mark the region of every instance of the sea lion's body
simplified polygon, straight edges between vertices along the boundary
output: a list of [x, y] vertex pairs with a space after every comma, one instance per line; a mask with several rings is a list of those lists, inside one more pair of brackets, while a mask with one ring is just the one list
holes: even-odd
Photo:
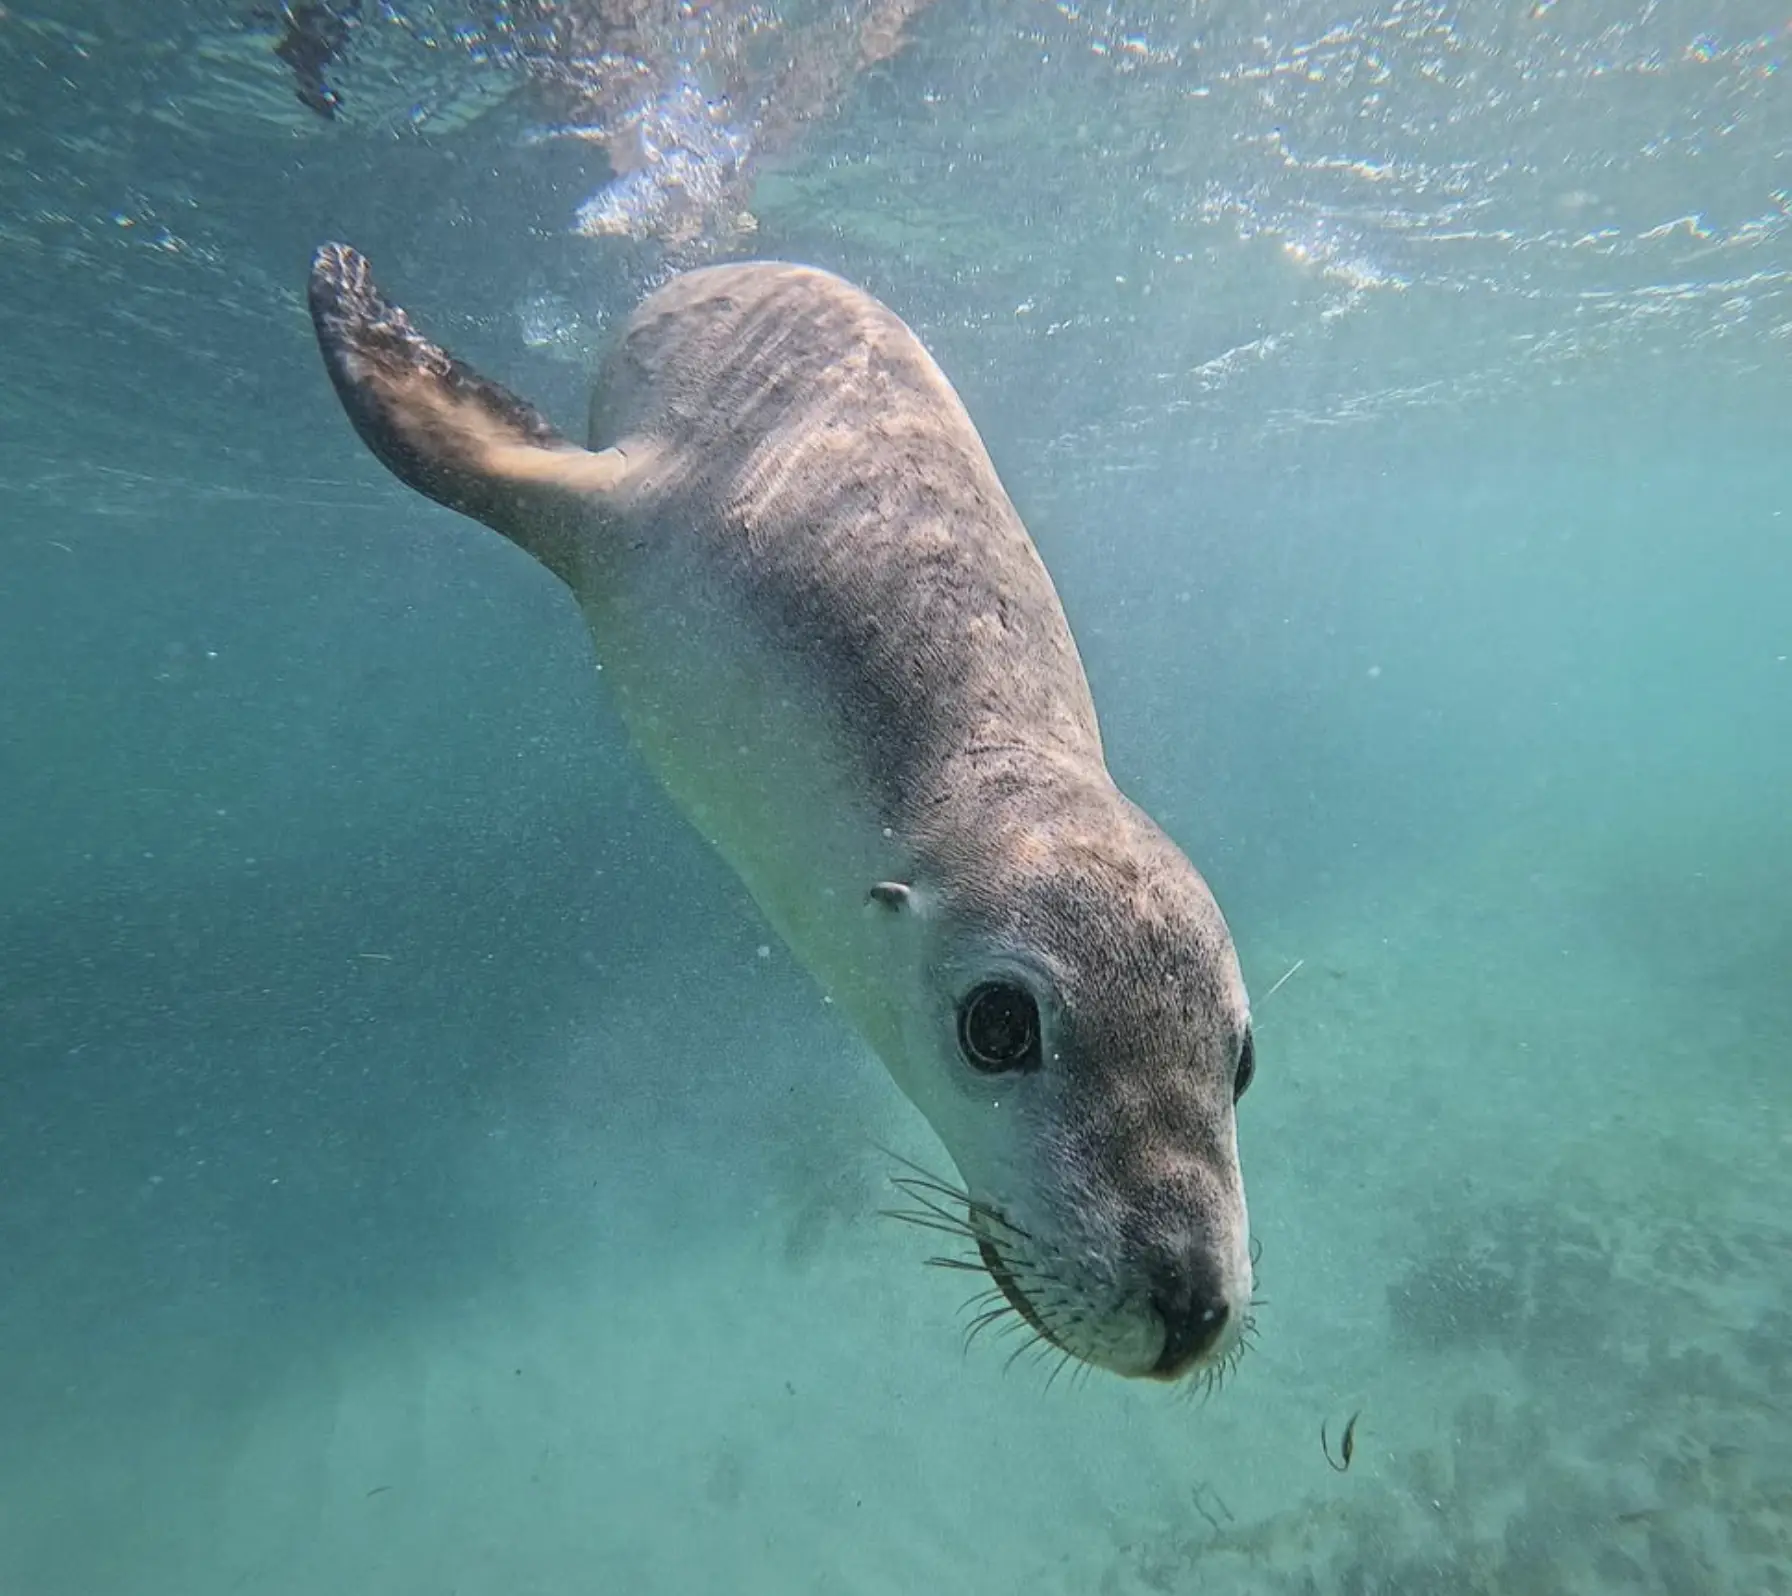
[[1101, 750], [1088, 686], [1056, 593], [961, 403], [906, 327], [882, 306], [838, 279], [803, 267], [712, 267], [673, 280], [631, 318], [597, 385], [590, 437], [643, 460], [614, 501], [627, 535], [596, 541], [577, 589], [608, 684], [639, 747], [680, 807], [727, 858], [778, 931], [867, 1032], [888, 1030], [862, 966], [885, 955], [862, 907], [869, 883], [910, 879], [931, 816], [1014, 758], [1041, 755], [1100, 766]]
[[1225, 925], [1190, 865], [1110, 780], [1086, 680], [1056, 592], [963, 406], [917, 338], [884, 306], [828, 273], [770, 263], [711, 268], [674, 279], [631, 316], [595, 390], [589, 452], [563, 443], [533, 411], [428, 344], [376, 291], [359, 256], [332, 246], [314, 269], [312, 306], [331, 374], [362, 436], [398, 474], [434, 498], [497, 526], [565, 579], [585, 611], [609, 687], [638, 746], [675, 802], [728, 860], [780, 934], [851, 1018], [940, 1133], [969, 1184], [968, 1233], [1006, 1295], [1038, 1330], [1079, 1355], [1129, 1373], [1179, 1374], [1225, 1355], [1243, 1318], [1250, 1277], [1230, 1111], [1234, 1074], [1248, 1071], [1248, 1017]]

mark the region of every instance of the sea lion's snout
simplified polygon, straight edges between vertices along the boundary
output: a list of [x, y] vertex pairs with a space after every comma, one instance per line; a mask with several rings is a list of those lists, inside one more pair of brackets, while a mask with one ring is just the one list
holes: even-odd
[[1242, 1206], [1219, 1234], [1206, 1229], [1179, 1247], [1133, 1245], [1123, 1234], [1126, 1216], [1114, 1208], [1114, 1194], [1087, 1185], [1075, 1194], [1076, 1209], [1051, 1216], [1028, 1212], [1020, 1199], [1002, 1216], [994, 1199], [974, 1199], [972, 1208], [979, 1258], [1011, 1310], [1042, 1340], [1080, 1360], [1127, 1377], [1171, 1382], [1223, 1373], [1238, 1356], [1251, 1325], [1252, 1271], [1244, 1243]]
[[1218, 1271], [1206, 1255], [1169, 1261], [1150, 1272], [1149, 1305], [1165, 1327], [1162, 1351], [1148, 1373], [1154, 1378], [1176, 1380], [1216, 1352], [1228, 1330], [1232, 1309]]
[[1140, 1282], [1137, 1295], [1161, 1331], [1151, 1366], [1134, 1371], [1146, 1377], [1172, 1381], [1202, 1370], [1226, 1365], [1249, 1327], [1254, 1282], [1242, 1185], [1229, 1137], [1219, 1142], [1200, 1137], [1201, 1153], [1178, 1175], [1164, 1171], [1153, 1178], [1149, 1160], [1142, 1160], [1122, 1198], [1129, 1216], [1121, 1228], [1138, 1238], [1138, 1216], [1146, 1216], [1143, 1240], [1116, 1245], [1123, 1269]]

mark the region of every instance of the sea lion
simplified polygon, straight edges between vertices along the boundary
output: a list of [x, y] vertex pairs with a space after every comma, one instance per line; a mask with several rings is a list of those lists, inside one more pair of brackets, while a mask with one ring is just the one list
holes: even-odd
[[1197, 870], [1109, 776], [1088, 685], [1056, 591], [958, 396], [910, 328], [868, 294], [821, 270], [767, 262], [709, 267], [676, 278], [647, 297], [628, 320], [593, 392], [588, 450], [567, 442], [533, 408], [427, 341], [380, 292], [358, 253], [328, 244], [314, 258], [309, 301], [325, 364], [353, 424], [380, 461], [422, 494], [498, 529], [558, 575], [579, 600], [629, 734], [679, 808], [718, 847], [787, 944], [862, 1033], [946, 1146], [965, 1188], [914, 1187], [927, 1212], [970, 1242], [1012, 1310], [1063, 1353], [1124, 1375], [1169, 1379], [1223, 1369], [1247, 1327], [1252, 1275], [1234, 1109], [1255, 1068], [1248, 1000], [1226, 921]]

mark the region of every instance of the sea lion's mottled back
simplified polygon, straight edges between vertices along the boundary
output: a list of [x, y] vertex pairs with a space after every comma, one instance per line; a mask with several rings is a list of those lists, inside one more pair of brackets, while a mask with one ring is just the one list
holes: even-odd
[[844, 711], [869, 742], [864, 766], [889, 782], [881, 800], [893, 816], [929, 802], [951, 761], [979, 759], [1012, 745], [1020, 727], [1034, 753], [1100, 759], [1096, 713], [1056, 591], [963, 406], [932, 358], [904, 322], [859, 289], [822, 271], [775, 264], [746, 264], [693, 271], [655, 292], [631, 317], [596, 386], [590, 437], [593, 449], [652, 439], [651, 489], [629, 504], [632, 517], [701, 536], [761, 614], [778, 618], [790, 648], [814, 652], [822, 679], [850, 697]]

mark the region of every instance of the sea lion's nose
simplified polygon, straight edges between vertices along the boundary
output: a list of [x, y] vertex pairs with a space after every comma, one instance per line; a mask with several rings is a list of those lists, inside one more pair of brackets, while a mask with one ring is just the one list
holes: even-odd
[[1158, 1267], [1151, 1274], [1150, 1303], [1165, 1327], [1164, 1346], [1150, 1374], [1161, 1379], [1177, 1379], [1214, 1347], [1224, 1333], [1231, 1309], [1221, 1286], [1218, 1271], [1203, 1260], [1184, 1260]]

